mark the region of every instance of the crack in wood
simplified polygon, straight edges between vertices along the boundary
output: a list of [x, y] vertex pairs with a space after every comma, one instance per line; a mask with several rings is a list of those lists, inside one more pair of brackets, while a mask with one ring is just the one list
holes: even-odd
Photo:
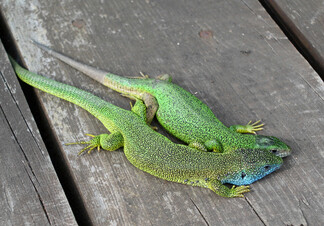
[[251, 208], [252, 210], [260, 220], [263, 224], [264, 225], [266, 226], [266, 224], [262, 218], [258, 213], [254, 207], [253, 206], [251, 202], [250, 204], [250, 202], [246, 197], [244, 198], [248, 204]]
[[241, 0], [242, 3], [255, 15], [256, 15], [255, 11], [243, 0]]
[[[3, 82], [5, 85], [17, 108], [27, 128], [29, 133], [30, 133], [32, 137], [35, 142], [35, 143], [38, 148], [38, 149], [43, 156], [44, 158], [44, 155], [42, 151], [41, 152], [41, 147], [40, 147], [34, 134], [32, 131], [32, 130], [27, 122], [26, 118], [25, 118], [19, 105], [17, 101], [17, 100], [13, 94], [11, 87], [9, 86], [7, 81], [4, 75], [0, 72]], [[17, 141], [18, 143], [18, 140]]]
[[191, 198], [190, 199], [191, 201], [199, 213], [203, 219], [207, 226], [209, 226], [209, 224], [207, 220], [204, 216], [201, 211]]
[[[0, 111], [4, 115], [3, 120], [8, 126], [7, 131], [12, 134], [12, 138], [15, 142], [20, 150], [16, 150], [20, 153], [20, 158], [27, 175], [33, 186], [36, 193], [35, 199], [37, 198], [40, 203], [40, 208], [42, 208], [44, 213], [44, 220], [50, 224], [50, 225], [55, 224], [55, 219], [53, 219], [52, 209], [48, 210], [48, 206], [52, 206], [52, 203], [48, 203], [47, 198], [47, 191], [43, 192], [44, 184], [41, 183], [42, 179], [39, 175], [41, 176], [43, 172], [39, 173], [37, 169], [33, 167], [34, 163], [30, 161], [30, 157], [34, 155], [26, 151], [31, 151], [28, 147], [24, 147], [24, 139], [19, 132], [21, 128], [25, 128], [30, 136], [28, 139], [32, 141], [33, 145], [35, 151], [33, 151], [38, 156], [40, 151], [42, 157], [47, 159], [46, 153], [42, 151], [43, 149], [40, 142], [39, 144], [37, 140], [35, 132], [29, 124], [27, 119], [24, 114], [24, 110], [19, 106], [19, 102], [16, 96], [20, 94], [15, 94], [14, 89], [20, 89], [19, 82], [14, 82], [18, 87], [11, 87], [10, 84], [14, 81], [7, 80], [5, 76], [7, 73], [15, 75], [12, 71], [10, 64], [7, 64], [5, 68], [1, 68], [0, 73], [0, 84], [4, 84], [1, 87], [6, 94], [8, 99], [11, 99], [10, 106], [14, 111], [14, 112], [21, 120], [21, 126], [17, 127], [18, 125], [7, 115], [12, 113], [8, 110], [7, 102], [2, 103], [0, 100]], [[84, 217], [80, 217], [84, 222], [88, 222], [87, 219], [87, 212]], [[66, 194], [66, 191], [62, 191]], [[70, 203], [70, 200], [66, 200]]]
[[309, 63], [324, 81], [324, 60], [318, 51], [288, 16], [279, 6], [274, 0], [258, 0], [261, 4], [276, 23], [288, 38], [293, 45], [295, 46], [298, 51]]
[[305, 201], [303, 201], [299, 199], [298, 202], [298, 206], [304, 219], [306, 223], [306, 225], [310, 225], [309, 224], [307, 220], [306, 215], [304, 213], [303, 209], [301, 207], [301, 202], [305, 204], [307, 206], [304, 202]]
[[[3, 114], [5, 119], [11, 132], [13, 135], [25, 159], [33, 175], [38, 183], [39, 185], [39, 182], [33, 170], [29, 160], [25, 152], [23, 147], [20, 143], [18, 138], [12, 127], [10, 122], [7, 118], [5, 113], [3, 109], [0, 104], [1, 112], [2, 110]], [[5, 84], [11, 96], [14, 100], [19, 112], [23, 119], [30, 133], [31, 134], [32, 134], [27, 122], [22, 113], [8, 85], [6, 80], [1, 72], [0, 73], [0, 74], [4, 84]], [[40, 151], [41, 150], [37, 142], [35, 142]], [[32, 135], [34, 139], [35, 141], [35, 137]]]
[[[39, 192], [33, 180], [29, 174], [27, 169], [25, 168], [26, 173], [30, 181], [31, 182], [34, 189], [36, 193], [41, 206], [46, 217], [49, 224], [52, 225], [52, 222], [51, 222], [47, 211], [43, 201]], [[34, 177], [34, 174], [32, 170], [31, 171]]]
[[[12, 128], [10, 123], [7, 117], [6, 116], [4, 111], [1, 105], [0, 104], [0, 109], [3, 115], [4, 115], [4, 119], [8, 125], [8, 127], [10, 130], [14, 138], [26, 161], [26, 163], [32, 174], [35, 179], [38, 183], [39, 185], [39, 181], [38, 181], [36, 176], [25, 153], [24, 152], [23, 148], [19, 142], [19, 140], [16, 135]], [[27, 175], [32, 184], [40, 202], [42, 208], [49, 224], [51, 224], [51, 222], [48, 214], [38, 190], [35, 185], [35, 184], [27, 170], [26, 167], [24, 167]], [[1, 77], [3, 78], [3, 74], [0, 72]], [[4, 80], [4, 85], [5, 83], [7, 87], [7, 84]]]
[[313, 89], [316, 94], [316, 96], [317, 94], [319, 98], [324, 101], [323, 97], [322, 97], [318, 91], [305, 79], [300, 73], [298, 73], [300, 76], [309, 86], [310, 87]]
[[5, 200], [8, 207], [9, 207], [11, 212], [13, 211], [12, 203], [9, 202], [9, 198], [7, 193], [6, 186], [3, 185], [2, 187], [4, 187], [2, 189], [6, 192], [2, 193], [4, 194]]

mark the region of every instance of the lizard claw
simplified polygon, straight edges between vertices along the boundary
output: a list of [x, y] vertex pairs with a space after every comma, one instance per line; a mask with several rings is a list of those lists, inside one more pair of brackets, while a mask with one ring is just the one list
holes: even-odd
[[90, 134], [84, 134], [91, 137], [93, 137], [94, 138], [88, 141], [81, 141], [77, 142], [67, 143], [64, 145], [84, 144], [90, 144], [83, 149], [77, 154], [80, 155], [86, 151], [87, 151], [89, 155], [91, 153], [93, 149], [97, 148], [98, 152], [100, 151], [100, 140], [99, 136], [97, 136]]
[[149, 78], [149, 75], [146, 75], [142, 72], [140, 72], [140, 74], [142, 77], [140, 78], [145, 79]]
[[148, 79], [149, 77], [150, 76], [146, 75], [142, 72], [140, 72], [140, 76], [131, 77], [127, 77], [127, 78], [136, 79]]
[[154, 131], [158, 131], [158, 127], [150, 125], [150, 126]]
[[244, 125], [238, 125], [230, 127], [233, 128], [231, 129], [239, 133], [245, 133], [256, 134], [257, 131], [260, 131], [264, 129], [262, 127], [265, 125], [259, 120], [253, 123], [251, 122], [253, 121], [249, 121], [248, 124]]
[[249, 121], [249, 122], [246, 126], [247, 132], [248, 130], [247, 134], [248, 133], [256, 134], [256, 131], [260, 131], [264, 129], [263, 128], [264, 124], [260, 122], [262, 121], [260, 120], [257, 121], [253, 123], [251, 122], [253, 121]]
[[127, 78], [134, 79], [148, 79], [149, 77], [149, 75], [145, 75], [143, 72], [139, 72], [140, 74], [140, 76], [135, 76], [129, 77], [131, 76], [126, 76]]
[[229, 197], [242, 197], [242, 198], [245, 196], [242, 194], [250, 191], [250, 186], [244, 186], [244, 185], [236, 187], [234, 184], [233, 187], [231, 189], [231, 196]]
[[264, 130], [263, 129], [264, 124], [260, 122], [262, 121], [260, 120], [257, 121], [253, 123], [251, 122], [253, 121], [249, 121], [248, 124], [244, 125], [234, 125], [230, 127], [229, 127], [232, 131], [240, 133], [245, 133], [256, 134], [257, 130], [258, 131]]

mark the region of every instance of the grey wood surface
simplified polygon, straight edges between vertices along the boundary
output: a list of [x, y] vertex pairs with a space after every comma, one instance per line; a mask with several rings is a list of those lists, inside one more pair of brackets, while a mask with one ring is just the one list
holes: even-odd
[[[129, 101], [47, 55], [30, 43], [30, 37], [76, 59], [120, 75], [135, 76], [141, 71], [152, 76], [167, 73], [173, 76], [173, 81], [191, 92], [211, 107], [217, 117], [227, 125], [237, 124], [259, 119], [266, 123], [266, 128], [261, 134], [277, 136], [290, 145], [293, 151], [292, 156], [285, 158], [283, 167], [278, 171], [252, 185], [252, 191], [243, 199], [225, 199], [206, 189], [182, 185], [160, 180], [137, 169], [128, 162], [122, 151], [93, 153], [92, 155], [76, 156], [81, 146], [63, 146], [67, 142], [86, 139], [84, 133], [98, 134], [106, 132], [100, 122], [78, 107], [42, 92], [39, 95], [54, 131], [60, 143], [71, 173], [94, 225], [238, 225], [323, 225], [324, 197], [323, 133], [324, 129], [324, 86], [322, 81], [289, 41], [257, 1], [196, 1], [192, 0], [170, 1], [135, 1], [129, 0], [66, 2], [60, 4], [50, 1], [13, 2], [5, 0], [2, 9], [22, 56], [30, 70], [89, 91], [121, 107], [129, 109]], [[159, 131], [170, 138], [161, 128]]]
[[304, 48], [311, 55], [310, 60], [314, 61], [315, 65], [318, 64], [318, 67], [321, 71], [323, 79], [324, 67], [324, 46], [323, 42], [324, 38], [324, 0], [311, 0], [307, 1], [297, 0], [293, 1], [285, 0], [264, 0], [278, 15], [283, 21], [286, 25], [287, 28], [291, 30], [291, 32], [295, 34], [295, 38], [296, 42]]
[[0, 134], [1, 144], [0, 167], [0, 213], [0, 225], [76, 225], [75, 219], [56, 174], [46, 149], [37, 128], [19, 84], [17, 78], [12, 69], [1, 42], [0, 43]]

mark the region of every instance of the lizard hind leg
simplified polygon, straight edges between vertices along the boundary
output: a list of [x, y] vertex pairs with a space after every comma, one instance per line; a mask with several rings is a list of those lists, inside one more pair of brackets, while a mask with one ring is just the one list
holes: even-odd
[[149, 77], [150, 76], [146, 75], [142, 72], [140, 72], [140, 76], [136, 76], [134, 77], [135, 76], [131, 77], [127, 77], [127, 78], [136, 79], [148, 79]]
[[[151, 126], [147, 119], [148, 115], [147, 117], [147, 109], [148, 109], [142, 100], [138, 99], [137, 99], [133, 107], [132, 103], [130, 103], [131, 107], [131, 111], [133, 112], [145, 121], [146, 121], [149, 126], [154, 130], [157, 130], [158, 128], [154, 126]], [[153, 116], [154, 118], [154, 115]]]
[[172, 82], [172, 77], [170, 75], [166, 74], [162, 74], [158, 76], [157, 75], [156, 79], [161, 80], [168, 82]]
[[197, 142], [193, 142], [189, 143], [189, 147], [191, 147], [201, 151], [206, 151], [204, 152], [211, 151], [221, 153], [224, 151], [223, 148], [222, 144], [217, 140], [209, 140], [204, 143], [204, 144]]
[[157, 101], [155, 97], [152, 95], [148, 93], [144, 93], [142, 99], [145, 104], [146, 108], [146, 120], [147, 124], [150, 124], [152, 121], [157, 111], [159, 106]]
[[189, 144], [189, 147], [196, 149], [200, 151], [208, 152], [206, 151], [208, 151], [204, 145], [198, 142], [193, 142]]
[[131, 101], [130, 103], [131, 107], [131, 111], [137, 115], [145, 121], [147, 120], [146, 117], [147, 116], [146, 113], [146, 107], [142, 100], [138, 99], [136, 99], [136, 101], [134, 105], [132, 105]]
[[[141, 100], [135, 97], [128, 94], [122, 94], [122, 96], [124, 96], [136, 101], [134, 106], [131, 105], [132, 111], [138, 115], [142, 118], [144, 118], [143, 113], [144, 112], [141, 105], [144, 103], [143, 107], [144, 106], [146, 108], [145, 113], [146, 114], [145, 119], [145, 120], [149, 126], [151, 123], [158, 109], [158, 103], [155, 97], [148, 93], [144, 93]], [[136, 107], [135, 108], [135, 109], [132, 108]]]
[[119, 132], [114, 132], [116, 133], [106, 134], [101, 134], [96, 136], [90, 134], [86, 134], [86, 135], [94, 138], [88, 141], [84, 141], [69, 143], [68, 143], [64, 145], [84, 144], [88, 144], [88, 146], [87, 146], [81, 150], [78, 154], [79, 155], [86, 151], [87, 151], [89, 155], [91, 153], [93, 149], [97, 148], [98, 151], [100, 151], [100, 147], [101, 148], [108, 151], [114, 151], [123, 146], [123, 137], [121, 133]]

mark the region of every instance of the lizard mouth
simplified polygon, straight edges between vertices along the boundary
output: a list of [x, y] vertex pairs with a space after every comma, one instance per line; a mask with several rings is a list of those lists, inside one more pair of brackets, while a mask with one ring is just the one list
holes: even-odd
[[291, 153], [291, 148], [286, 144], [281, 141], [277, 138], [272, 136], [267, 136], [259, 135], [255, 137], [256, 144], [255, 147], [257, 149], [266, 149], [270, 151], [272, 153], [279, 157], [285, 157], [290, 155]]
[[269, 151], [277, 156], [282, 158], [285, 157], [289, 156], [291, 154], [291, 150], [290, 148], [288, 149], [274, 149]]

